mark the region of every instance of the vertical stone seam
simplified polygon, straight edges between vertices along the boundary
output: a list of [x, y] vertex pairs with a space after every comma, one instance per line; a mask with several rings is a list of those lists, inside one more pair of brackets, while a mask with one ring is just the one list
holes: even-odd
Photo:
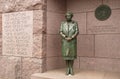
[[[45, 11], [44, 9], [43, 12], [43, 18], [42, 16], [43, 22], [43, 26], [42, 39], [42, 48], [43, 50], [42, 55], [41, 59], [42, 57], [42, 61], [40, 69], [41, 69], [41, 72], [45, 72], [47, 67], [45, 64], [46, 64], [46, 60], [47, 54], [46, 56], [47, 52], [47, 4], [46, 7]], [[47, 3], [47, 0], [44, 0], [44, 1], [46, 5]], [[42, 67], [45, 66], [45, 68]]]
[[2, 40], [3, 39], [2, 36], [3, 38], [2, 33], [2, 13], [0, 13], [1, 17], [1, 33], [0, 31], [1, 37], [1, 41], [2, 41], [1, 44], [1, 51], [0, 56], [4, 55], [3, 54], [2, 49], [3, 44], [2, 46], [3, 41]]
[[88, 23], [87, 25], [88, 21], [88, 12], [86, 12], [86, 34], [88, 34]]
[[94, 58], [96, 55], [95, 56], [96, 53], [96, 41], [95, 37], [96, 35], [94, 33]]
[[22, 57], [20, 57], [21, 61], [21, 70], [20, 79], [22, 79]]
[[23, 57], [21, 57], [21, 79], [23, 79], [23, 74], [22, 76], [23, 72]]
[[43, 21], [44, 19], [43, 25], [44, 23], [43, 27], [42, 40], [42, 57], [41, 58], [47, 57], [46, 56], [46, 41], [47, 43], [46, 38], [47, 40], [46, 35], [46, 19], [45, 21], [46, 16], [45, 18], [46, 15], [43, 15]]
[[79, 58], [79, 69], [81, 69], [80, 66], [80, 55]]

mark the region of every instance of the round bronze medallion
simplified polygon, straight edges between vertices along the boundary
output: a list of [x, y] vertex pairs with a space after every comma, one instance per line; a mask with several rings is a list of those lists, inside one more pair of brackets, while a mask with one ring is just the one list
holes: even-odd
[[102, 21], [106, 20], [110, 17], [111, 13], [111, 8], [109, 6], [105, 5], [101, 5], [97, 8], [96, 8], [95, 12], [95, 16], [98, 20]]

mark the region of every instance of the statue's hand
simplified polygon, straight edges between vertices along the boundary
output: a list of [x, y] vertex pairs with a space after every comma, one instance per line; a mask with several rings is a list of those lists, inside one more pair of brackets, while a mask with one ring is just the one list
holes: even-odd
[[67, 37], [66, 40], [69, 41], [73, 38]]

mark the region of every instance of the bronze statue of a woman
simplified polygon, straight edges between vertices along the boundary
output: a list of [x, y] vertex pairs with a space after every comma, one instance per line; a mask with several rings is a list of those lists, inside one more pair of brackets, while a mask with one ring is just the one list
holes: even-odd
[[61, 23], [60, 30], [60, 34], [62, 37], [62, 55], [64, 59], [66, 62], [67, 70], [66, 71], [66, 75], [70, 75], [69, 74], [73, 75], [74, 74], [73, 69], [74, 59], [78, 58], [77, 57], [77, 36], [79, 32], [78, 26], [77, 22], [76, 22], [72, 20], [73, 14], [72, 12], [67, 12], [65, 15], [66, 21], [64, 21]]

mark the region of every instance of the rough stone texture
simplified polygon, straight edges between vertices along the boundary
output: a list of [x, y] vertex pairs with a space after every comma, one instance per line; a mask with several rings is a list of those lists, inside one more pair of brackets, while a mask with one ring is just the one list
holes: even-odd
[[38, 73], [43, 72], [41, 68], [42, 68], [42, 67], [45, 63], [45, 59], [31, 58], [22, 58], [22, 79], [30, 79], [30, 76], [34, 73]]
[[67, 0], [67, 10], [69, 10], [75, 12], [81, 12], [94, 11], [96, 8], [97, 7], [102, 3], [102, 0], [75, 0], [77, 1], [71, 0]]
[[5, 79], [21, 79], [21, 58], [19, 57], [12, 57], [4, 56], [0, 56], [0, 78]]
[[94, 56], [94, 44], [95, 38], [94, 40], [94, 35], [80, 35], [78, 36], [77, 47], [78, 47], [77, 50], [78, 56]]
[[46, 0], [1, 0], [0, 4], [1, 6], [0, 8], [0, 12], [8, 12], [19, 11], [32, 10], [37, 10], [40, 9], [38, 10], [42, 9], [44, 10], [45, 8], [46, 10]]
[[33, 13], [33, 27], [34, 25], [33, 30], [34, 34], [38, 33], [42, 33], [40, 34], [44, 33], [42, 34], [46, 33], [46, 12], [43, 10], [34, 10]]
[[60, 35], [47, 35], [47, 57], [56, 56], [61, 56], [61, 40]]
[[66, 16], [64, 14], [51, 12], [47, 12], [47, 18], [48, 16], [47, 21], [47, 34], [59, 34], [59, 30], [61, 22], [64, 20], [64, 16]]
[[45, 48], [46, 43], [45, 45], [46, 41], [46, 35], [45, 37], [46, 29], [46, 12], [42, 10], [34, 10], [33, 13], [33, 24], [34, 22], [33, 26], [33, 30], [34, 34], [33, 32], [33, 37], [34, 41], [33, 39], [34, 46], [33, 51], [33, 57], [36, 57], [41, 58], [45, 56], [45, 52], [46, 48], [45, 50], [46, 46]]
[[2, 45], [3, 43], [2, 51], [3, 49], [2, 53], [3, 51], [3, 55], [7, 55], [20, 56], [30, 57], [32, 56], [33, 42], [33, 11], [22, 11], [24, 12], [20, 12], [4, 13], [2, 15], [2, 31], [3, 39], [2, 37], [3, 42]]
[[115, 59], [101, 58], [92, 58], [84, 57], [80, 57], [80, 69], [85, 69], [86, 71], [86, 69], [90, 70], [94, 70], [105, 71], [120, 72], [119, 69], [120, 71], [120, 60], [119, 59]]
[[66, 10], [66, 0], [47, 0], [47, 11], [57, 12], [61, 13], [64, 13]]
[[91, 12], [86, 15], [88, 15], [87, 24], [88, 22], [87, 26], [87, 30], [88, 34], [103, 34], [108, 33], [106, 34], [111, 33], [120, 33], [120, 26], [119, 28], [120, 22], [119, 23], [120, 17], [118, 17], [120, 13], [120, 10], [112, 10], [112, 14], [109, 19], [108, 19], [104, 21], [100, 21], [95, 18], [94, 13], [95, 12]]
[[[20, 57], [6, 56], [2, 56], [0, 58], [0, 78], [5, 79], [30, 79], [31, 74], [38, 72], [42, 73], [42, 72], [46, 71], [46, 57], [45, 59], [46, 53], [46, 22], [46, 1], [48, 0], [0, 0], [0, 55], [1, 55], [2, 45], [2, 37], [1, 33], [2, 29], [2, 22], [1, 17], [2, 19], [1, 13], [7, 13], [16, 12], [27, 11], [32, 10], [33, 12], [33, 51], [32, 58], [27, 58]], [[22, 62], [21, 59], [21, 58], [22, 58]]]
[[74, 20], [78, 22], [79, 29], [80, 33], [78, 34], [86, 34], [86, 13], [75, 13], [73, 19]]
[[43, 52], [42, 48], [43, 42], [42, 44], [42, 39], [43, 35], [42, 34], [38, 35], [39, 34], [34, 34], [34, 41], [33, 52], [33, 56], [36, 57], [37, 56], [38, 57], [42, 57], [42, 52]]
[[120, 34], [113, 34], [111, 35], [96, 35], [95, 38], [96, 42], [95, 40], [95, 47], [96, 45], [95, 50], [95, 56], [98, 57], [102, 57], [115, 58], [120, 58], [120, 47], [119, 49], [120, 45], [119, 42], [120, 44]]
[[104, 4], [109, 5], [112, 9], [116, 9], [120, 8], [120, 4], [119, 6], [120, 2], [120, 0], [103, 0]]
[[34, 26], [33, 29], [34, 34], [39, 33], [39, 34], [43, 32], [44, 31], [43, 22], [42, 20], [38, 19], [34, 19], [33, 22], [34, 23], [33, 26]]
[[33, 44], [34, 44], [33, 49], [33, 57], [42, 58], [44, 58], [46, 55], [46, 12], [42, 10], [34, 10], [33, 17], [34, 17], [33, 22], [34, 22], [33, 27], [34, 25], [33, 30], [34, 37], [33, 35], [34, 40], [32, 41], [34, 41]]

